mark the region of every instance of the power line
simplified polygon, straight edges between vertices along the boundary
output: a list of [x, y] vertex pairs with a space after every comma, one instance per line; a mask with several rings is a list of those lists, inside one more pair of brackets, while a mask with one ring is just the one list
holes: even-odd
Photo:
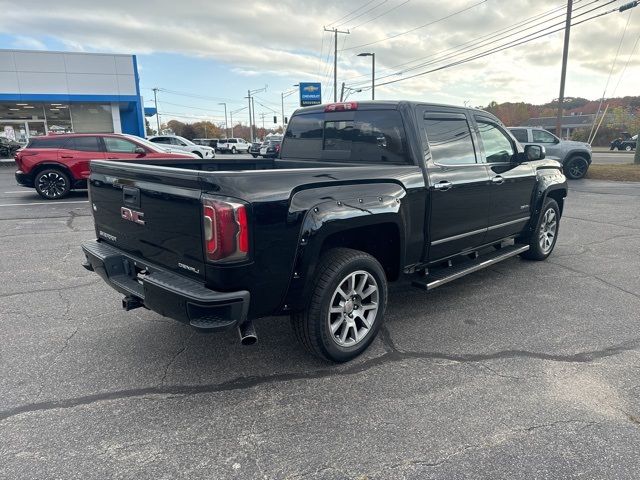
[[615, 96], [615, 94], [622, 79], [623, 78], [627, 68], [640, 42], [640, 34], [639, 34], [635, 41], [634, 45], [624, 66], [619, 79], [612, 93], [612, 96]]
[[[395, 83], [424, 75], [462, 64], [497, 53], [501, 51], [506, 50], [551, 34], [564, 30], [564, 26], [555, 30], [545, 32], [531, 38], [520, 39], [514, 43], [492, 49], [455, 62], [450, 63], [430, 70], [402, 78], [380, 83], [376, 82], [376, 86], [382, 86]], [[600, 13], [578, 22], [570, 24], [572, 26], [576, 26], [586, 22], [617, 11], [617, 8], [612, 10]], [[367, 90], [371, 88], [364, 87], [363, 90]], [[526, 36], [528, 37], [535, 34], [531, 34]]]
[[[483, 41], [476, 45], [469, 46], [432, 60], [389, 74], [376, 78], [376, 83], [379, 84], [378, 80], [404, 74], [405, 73], [446, 61], [477, 50], [484, 47], [492, 49], [497, 48], [501, 48], [499, 51], [506, 49], [501, 47], [509, 46], [509, 42], [519, 42], [533, 36], [538, 38], [560, 31], [564, 29], [565, 20], [546, 26], [540, 29], [517, 38], [501, 44], [496, 47], [492, 46], [510, 37], [521, 34], [526, 31], [544, 24], [559, 17], [554, 17], [507, 35], [500, 34], [487, 38], [502, 37], [492, 41]], [[605, 4], [589, 10], [573, 17], [578, 18], [616, 1], [617, 0], [611, 0]], [[365, 80], [360, 82], [356, 82], [351, 85], [367, 85]], [[593, 1], [579, 8], [584, 8], [599, 0], [593, 0]], [[438, 56], [445, 51], [431, 55], [430, 57]], [[550, 31], [553, 27], [563, 26], [556, 30]], [[486, 51], [478, 54], [481, 59]], [[415, 76], [410, 76], [402, 78], [412, 78]], [[466, 59], [461, 63], [467, 63]], [[537, 36], [535, 35], [542, 33], [542, 35]], [[470, 57], [474, 59], [477, 57]]]
[[[187, 108], [209, 112], [216, 112], [221, 113], [224, 111], [220, 110], [212, 110], [204, 108], [188, 105], [178, 104], [170, 102], [165, 101], [164, 99], [161, 103], [163, 104]], [[154, 100], [147, 100], [151, 102]]]
[[405, 1], [380, 14], [375, 17], [371, 19], [361, 23], [353, 27], [351, 27], [351, 30], [355, 30], [359, 27], [374, 21], [383, 16], [388, 14], [402, 6], [411, 1], [412, 0], [405, 0]]
[[352, 21], [363, 16], [371, 11], [376, 9], [388, 2], [390, 0], [383, 0], [380, 4], [376, 5], [375, 6], [348, 20], [338, 25], [336, 25], [336, 29], [346, 24], [347, 23]]
[[372, 3], [378, 0], [369, 0], [364, 4], [351, 12], [328, 24], [326, 25], [330, 26], [346, 18], [364, 8]]
[[[561, 5], [552, 9], [522, 20], [514, 25], [494, 31], [474, 39], [425, 56], [412, 60], [398, 64], [392, 66], [384, 69], [387, 72], [399, 67], [405, 66], [418, 61], [428, 59], [453, 50], [473, 44], [481, 40], [488, 40], [497, 37], [499, 37], [511, 31], [519, 29], [523, 25], [533, 22], [564, 9], [565, 5]], [[358, 78], [367, 77], [367, 84], [368, 82], [369, 74], [365, 74], [352, 77], [351, 80]], [[538, 24], [542, 24], [565, 15], [562, 14], [551, 19], [548, 19]], [[590, 3], [594, 3], [600, 0], [594, 0]]]
[[374, 41], [350, 47], [345, 50], [351, 50], [361, 48], [367, 46], [373, 45], [379, 43], [402, 36], [425, 27], [435, 24], [459, 14], [476, 7], [482, 4], [487, 2], [489, 0], [481, 0], [481, 1], [463, 9], [457, 11], [433, 21], [427, 23], [403, 32], [393, 35], [389, 36], [385, 38]]

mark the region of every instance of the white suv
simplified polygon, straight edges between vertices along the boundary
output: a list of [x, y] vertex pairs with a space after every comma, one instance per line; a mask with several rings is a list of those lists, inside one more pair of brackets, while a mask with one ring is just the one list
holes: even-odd
[[217, 148], [218, 152], [229, 152], [234, 154], [240, 152], [247, 153], [251, 145], [242, 138], [229, 138], [227, 139], [222, 139], [218, 141]]
[[192, 153], [201, 158], [209, 159], [215, 157], [214, 149], [208, 146], [198, 145], [183, 137], [170, 135], [165, 135], [163, 136], [153, 136], [148, 138], [149, 141], [162, 146], [162, 147], [170, 152], [183, 151]]

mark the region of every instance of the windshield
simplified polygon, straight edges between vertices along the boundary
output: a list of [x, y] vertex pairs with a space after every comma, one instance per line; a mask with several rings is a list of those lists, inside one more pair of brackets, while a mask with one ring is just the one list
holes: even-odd
[[180, 136], [176, 136], [176, 138], [185, 143], [188, 145], [196, 145], [193, 142], [185, 138]]
[[123, 134], [123, 136], [128, 138], [156, 152], [165, 152], [166, 150], [158, 144], [156, 144], [146, 139], [132, 135], [127, 134]]

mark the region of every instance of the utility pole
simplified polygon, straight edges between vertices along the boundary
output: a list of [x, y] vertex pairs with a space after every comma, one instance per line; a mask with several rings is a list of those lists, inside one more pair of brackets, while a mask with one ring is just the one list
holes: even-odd
[[227, 104], [225, 103], [219, 103], [219, 105], [223, 105], [224, 106], [225, 118], [225, 136], [229, 137], [228, 136], [228, 132], [227, 115]]
[[152, 89], [154, 93], [154, 99], [156, 111], [157, 125], [157, 135], [161, 135], [160, 128], [160, 119], [158, 110], [157, 99], [157, 93], [159, 89], [157, 87]]
[[[254, 99], [252, 96], [251, 100], [252, 116], [254, 123], [255, 124], [257, 123], [255, 111], [255, 106]], [[251, 139], [252, 143], [255, 137], [255, 130], [257, 130], [257, 126], [256, 125], [251, 125]]]
[[342, 102], [344, 97], [345, 86], [345, 82], [342, 82], [340, 98], [340, 102]]
[[334, 96], [334, 102], [337, 102], [337, 57], [338, 49], [337, 45], [338, 41], [338, 34], [350, 34], [349, 30], [345, 31], [341, 31], [336, 28], [328, 29], [324, 26], [324, 31], [333, 32], [334, 34], [334, 92], [333, 90]]
[[572, 10], [573, 0], [567, 0], [567, 8], [564, 38], [564, 47], [563, 52], [561, 76], [556, 123], [556, 136], [562, 139], [562, 130], [561, 123], [562, 125], [563, 108], [565, 84], [569, 45]]
[[262, 119], [262, 127], [264, 131], [265, 129], [265, 125], [264, 121], [265, 117], [266, 114], [263, 111], [261, 114], [260, 112], [261, 121]]
[[250, 136], [250, 140], [253, 144], [253, 135], [252, 120], [252, 116], [251, 101], [252, 99], [250, 90], [248, 90], [248, 97], [249, 119]]

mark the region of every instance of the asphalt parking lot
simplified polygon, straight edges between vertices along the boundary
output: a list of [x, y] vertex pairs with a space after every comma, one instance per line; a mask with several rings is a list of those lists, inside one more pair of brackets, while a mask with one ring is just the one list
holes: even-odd
[[58, 202], [44, 202], [32, 191], [15, 186], [11, 167], [1, 167], [0, 182], [0, 478], [260, 479], [591, 478], [639, 479], [640, 475], [640, 255], [640, 185], [587, 180], [571, 182], [556, 250], [547, 262], [528, 262], [515, 258], [426, 294], [403, 283], [392, 286], [385, 330], [362, 357], [347, 365], [332, 366], [309, 357], [296, 342], [286, 318], [267, 318], [256, 322], [260, 342], [254, 347], [241, 347], [235, 332], [208, 336], [142, 309], [126, 313], [120, 308], [120, 296], [82, 266], [80, 242], [95, 237], [85, 192]]

